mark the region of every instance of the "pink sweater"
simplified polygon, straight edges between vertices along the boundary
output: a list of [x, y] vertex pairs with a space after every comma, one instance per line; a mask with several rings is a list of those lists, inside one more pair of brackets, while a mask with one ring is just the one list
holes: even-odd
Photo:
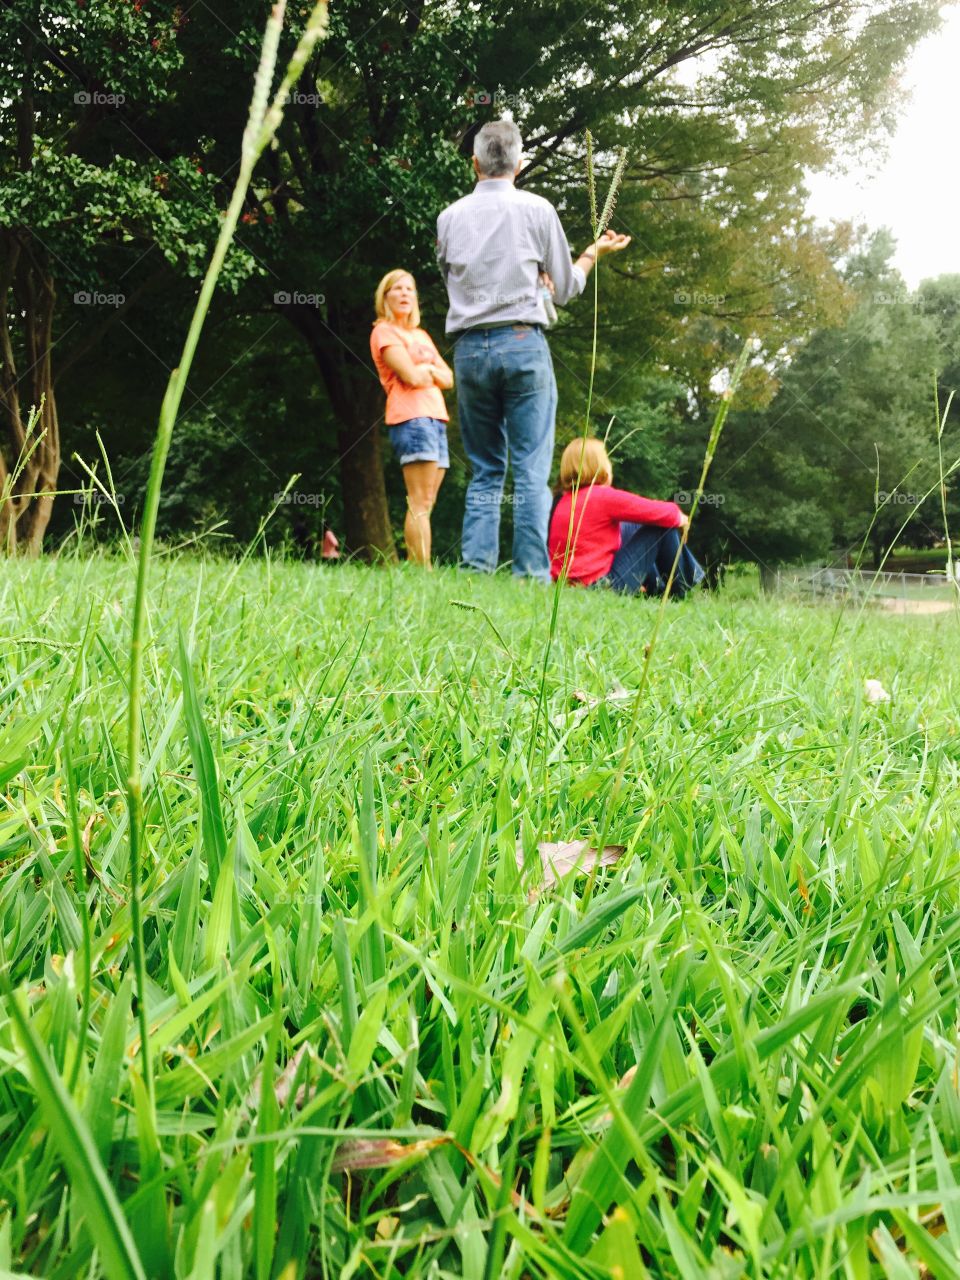
[[[583, 486], [578, 493], [573, 525], [573, 549], [566, 574], [570, 581], [588, 585], [606, 576], [621, 544], [620, 523], [625, 522], [649, 524], [665, 527], [680, 527], [682, 512], [675, 503], [650, 499], [607, 485]], [[554, 510], [549, 529], [548, 544], [553, 579], [558, 578], [562, 569], [570, 522], [572, 492], [565, 492]]]

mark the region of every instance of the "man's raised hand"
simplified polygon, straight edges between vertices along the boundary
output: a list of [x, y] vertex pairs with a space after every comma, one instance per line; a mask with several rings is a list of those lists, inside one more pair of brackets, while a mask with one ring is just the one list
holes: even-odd
[[618, 252], [626, 248], [631, 242], [632, 237], [621, 233], [617, 233], [608, 229], [592, 244], [583, 251], [577, 261], [576, 265], [587, 276], [600, 257], [614, 252]]
[[607, 229], [592, 247], [598, 257], [625, 249], [631, 242], [632, 236]]

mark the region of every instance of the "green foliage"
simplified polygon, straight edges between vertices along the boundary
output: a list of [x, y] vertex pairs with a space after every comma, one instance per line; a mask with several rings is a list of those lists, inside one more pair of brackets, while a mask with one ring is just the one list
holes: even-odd
[[[83, 6], [64, 0], [54, 4], [15, 0], [0, 14], [0, 36], [11, 55], [0, 72], [0, 226], [45, 257], [64, 294], [79, 290], [129, 295], [142, 283], [142, 272], [130, 275], [148, 248], [156, 247], [172, 268], [194, 278], [201, 274], [217, 234], [219, 218], [217, 177], [203, 171], [194, 146], [180, 152], [156, 151], [148, 118], [169, 95], [171, 78], [183, 63], [180, 42], [185, 11], [140, 4], [94, 0]], [[237, 251], [227, 262], [224, 281], [235, 286], [256, 267], [250, 255]]]
[[[56, 375], [63, 366], [86, 360], [153, 289], [179, 275], [193, 280], [201, 274], [221, 228], [221, 181], [204, 172], [194, 147], [180, 153], [155, 136], [152, 125], [158, 103], [170, 95], [173, 74], [181, 60], [178, 42], [186, 10], [134, 0], [57, 1], [15, 0], [0, 9], [0, 38], [8, 55], [0, 69], [0, 394], [0, 534], [5, 550], [39, 554], [58, 484], [61, 459], [61, 428], [56, 399]], [[250, 254], [234, 248], [223, 263], [222, 281], [234, 289], [258, 267]], [[155, 355], [148, 309], [137, 318], [141, 348]], [[32, 451], [27, 447], [25, 425], [35, 409], [38, 423]]]
[[960, 275], [948, 274], [923, 281], [917, 291], [916, 302], [921, 312], [929, 318], [936, 330], [940, 357], [938, 368], [938, 394], [942, 414], [946, 412], [951, 391], [955, 393], [947, 425], [955, 429], [960, 408], [956, 398], [960, 391]]
[[[919, 296], [911, 295], [890, 262], [893, 246], [889, 236], [880, 232], [848, 260], [844, 275], [855, 302], [844, 323], [816, 330], [803, 347], [778, 368], [779, 389], [766, 408], [734, 411], [713, 480], [716, 503], [705, 510], [704, 536], [734, 559], [744, 555], [767, 563], [824, 557], [838, 547], [857, 549], [869, 531], [875, 562], [903, 528], [903, 538], [921, 546], [943, 537], [938, 481], [935, 375], [959, 355], [947, 300], [951, 278], [927, 284]], [[960, 437], [951, 418], [943, 439], [945, 469], [960, 453]]]

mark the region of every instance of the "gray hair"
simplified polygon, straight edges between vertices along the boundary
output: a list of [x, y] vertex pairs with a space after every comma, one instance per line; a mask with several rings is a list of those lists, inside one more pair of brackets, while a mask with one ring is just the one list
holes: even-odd
[[474, 152], [481, 174], [485, 177], [512, 177], [519, 163], [522, 149], [522, 141], [519, 129], [512, 120], [500, 120], [486, 123], [479, 129], [474, 140]]

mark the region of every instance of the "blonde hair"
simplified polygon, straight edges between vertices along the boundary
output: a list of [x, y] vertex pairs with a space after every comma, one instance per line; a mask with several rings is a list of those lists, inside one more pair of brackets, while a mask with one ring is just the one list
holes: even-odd
[[[393, 269], [383, 276], [376, 288], [374, 302], [376, 317], [376, 321], [385, 320], [391, 323], [403, 324], [410, 328], [418, 328], [420, 324], [420, 312], [415, 279], [411, 273], [403, 269]], [[407, 277], [411, 280], [414, 290], [414, 299], [408, 323], [395, 316], [389, 304], [386, 300], [386, 294], [402, 277]]]
[[560, 486], [563, 491], [570, 491], [578, 482], [582, 486], [593, 484], [612, 484], [612, 468], [609, 457], [602, 441], [594, 437], [574, 439], [564, 450], [560, 464]]

